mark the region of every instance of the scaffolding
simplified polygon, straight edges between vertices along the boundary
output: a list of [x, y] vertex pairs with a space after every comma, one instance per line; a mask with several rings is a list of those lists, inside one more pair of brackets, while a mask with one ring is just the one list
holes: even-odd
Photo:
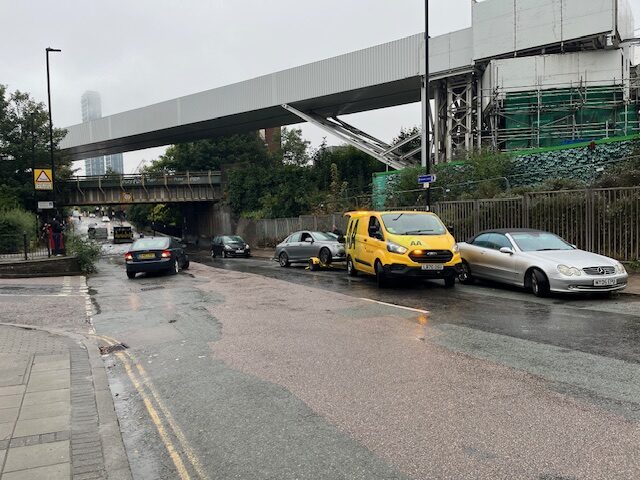
[[491, 92], [487, 108], [482, 112], [491, 148], [504, 151], [555, 146], [640, 133], [640, 126], [638, 120], [638, 87], [637, 80], [626, 84], [589, 86], [587, 82], [582, 81], [566, 88], [546, 89], [535, 86], [529, 91], [510, 91], [503, 89], [495, 89]]
[[434, 163], [448, 162], [475, 148], [486, 147], [501, 151], [506, 151], [557, 146], [600, 139], [640, 134], [640, 75], [631, 75], [628, 80], [609, 85], [596, 84], [592, 85], [585, 81], [580, 81], [573, 85], [560, 84], [554, 89], [547, 84], [543, 89], [540, 85], [522, 86], [512, 90], [501, 87], [483, 91], [480, 84], [481, 71], [456, 77], [452, 77], [432, 82], [434, 120], [433, 129], [434, 146], [432, 153]]

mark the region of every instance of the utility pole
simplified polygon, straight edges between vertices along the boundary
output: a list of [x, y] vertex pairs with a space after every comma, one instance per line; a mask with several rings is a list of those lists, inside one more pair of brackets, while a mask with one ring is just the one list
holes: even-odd
[[52, 120], [51, 97], [50, 79], [49, 58], [49, 52], [61, 52], [61, 50], [48, 47], [46, 49], [46, 59], [47, 81], [48, 103], [49, 129], [50, 157], [51, 171], [52, 177], [51, 179], [53, 187], [52, 195], [53, 195], [54, 208], [57, 208], [56, 198], [55, 167], [53, 145], [53, 129]]
[[[431, 172], [431, 152], [430, 129], [430, 100], [429, 77], [429, 1], [425, 0], [424, 14], [425, 18], [424, 49], [425, 57], [425, 69], [422, 84], [422, 108], [423, 106], [422, 119], [423, 128], [422, 135], [422, 165], [425, 170], [425, 174], [429, 175]], [[429, 185], [424, 185], [430, 188], [426, 188], [426, 207], [428, 211], [431, 209], [431, 189]]]

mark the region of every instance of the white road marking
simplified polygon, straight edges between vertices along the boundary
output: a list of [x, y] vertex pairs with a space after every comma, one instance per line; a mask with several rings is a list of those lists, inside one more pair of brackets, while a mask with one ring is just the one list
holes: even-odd
[[405, 310], [429, 315], [430, 313], [428, 310], [418, 309], [399, 305], [393, 304], [362, 297], [360, 297], [360, 299], [366, 301], [386, 306]]

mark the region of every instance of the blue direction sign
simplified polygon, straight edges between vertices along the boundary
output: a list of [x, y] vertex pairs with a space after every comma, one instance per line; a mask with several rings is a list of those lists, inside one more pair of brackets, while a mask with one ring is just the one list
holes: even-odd
[[428, 175], [420, 175], [418, 178], [418, 183], [421, 184], [427, 184], [434, 183], [436, 180], [436, 176], [435, 174], [432, 174]]

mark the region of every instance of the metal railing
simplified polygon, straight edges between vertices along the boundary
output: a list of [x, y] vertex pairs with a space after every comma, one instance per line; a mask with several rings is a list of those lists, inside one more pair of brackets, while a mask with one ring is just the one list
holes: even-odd
[[136, 186], [142, 187], [147, 186], [173, 186], [220, 185], [222, 173], [218, 171], [204, 171], [200, 172], [178, 172], [170, 173], [168, 172], [132, 174], [115, 174], [91, 176], [74, 176], [61, 183], [71, 186], [76, 186], [77, 188], [98, 187], [117, 187], [122, 188]]
[[[621, 188], [569, 190], [535, 192], [509, 198], [444, 201], [433, 204], [432, 209], [446, 224], [452, 226], [457, 239], [463, 241], [483, 230], [495, 228], [531, 228], [549, 231], [559, 235], [580, 248], [625, 261], [636, 261], [640, 259], [640, 187], [623, 187]], [[296, 230], [331, 230], [334, 224], [344, 232], [347, 221], [340, 213], [330, 215], [306, 216], [295, 218], [263, 219], [255, 221], [258, 244], [272, 246]], [[424, 210], [424, 202], [417, 202], [412, 206], [406, 206], [402, 209]], [[395, 205], [387, 205], [384, 209], [400, 209]]]
[[33, 237], [24, 232], [20, 234], [4, 234], [0, 235], [0, 262], [6, 262], [25, 261], [34, 259], [51, 257], [51, 250], [49, 246], [49, 242], [45, 239], [41, 239]]

